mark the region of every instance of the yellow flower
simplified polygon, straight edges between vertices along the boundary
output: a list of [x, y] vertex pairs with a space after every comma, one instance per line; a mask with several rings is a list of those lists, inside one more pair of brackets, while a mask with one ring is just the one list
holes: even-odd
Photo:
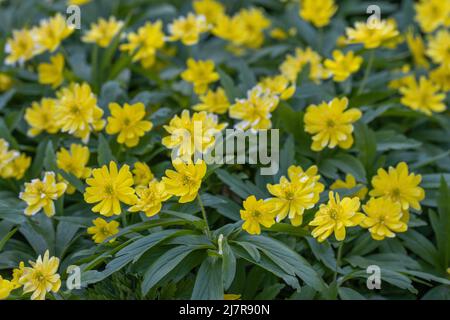
[[142, 66], [145, 68], [149, 68], [154, 65], [157, 50], [162, 48], [165, 42], [164, 38], [164, 34], [162, 30], [162, 22], [159, 20], [154, 23], [148, 22], [137, 30], [137, 33], [130, 33], [127, 37], [128, 43], [123, 44], [119, 47], [123, 51], [128, 51], [128, 53], [133, 55], [133, 62], [140, 61]]
[[[66, 172], [71, 174], [80, 179], [85, 179], [89, 177], [91, 173], [91, 169], [87, 165], [90, 155], [89, 148], [78, 144], [71, 144], [70, 149], [70, 153], [68, 149], [62, 148], [56, 155], [56, 160], [58, 168]], [[63, 181], [68, 185], [66, 193], [71, 194], [75, 193], [75, 187], [71, 185], [66, 181]]]
[[241, 295], [239, 294], [224, 294], [224, 296], [223, 300], [239, 300], [241, 299]]
[[11, 282], [14, 286], [14, 289], [16, 289], [22, 286], [20, 283], [20, 278], [21, 278], [23, 274], [25, 269], [25, 265], [23, 261], [21, 261], [18, 268], [13, 269], [13, 277], [11, 281]]
[[130, 105], [126, 102], [122, 109], [118, 103], [110, 103], [109, 107], [111, 115], [108, 119], [108, 123], [106, 127], [106, 132], [111, 135], [118, 133], [117, 142], [121, 144], [124, 144], [128, 147], [134, 147], [139, 143], [139, 139], [152, 129], [153, 125], [151, 121], [144, 120], [146, 113], [144, 103], [138, 103]]
[[276, 75], [276, 76], [264, 78], [259, 84], [263, 90], [269, 90], [273, 94], [279, 96], [281, 100], [287, 100], [293, 96], [295, 92], [296, 88], [295, 84], [291, 84], [289, 80], [283, 75]]
[[31, 128], [27, 132], [29, 136], [34, 137], [38, 135], [44, 131], [48, 133], [53, 134], [59, 130], [59, 126], [57, 125], [56, 104], [56, 100], [48, 98], [43, 98], [40, 103], [36, 102], [33, 102], [31, 107], [26, 109], [24, 118]]
[[213, 27], [212, 32], [215, 36], [220, 38], [232, 42], [236, 46], [242, 45], [246, 39], [246, 35], [243, 29], [244, 22], [236, 15], [232, 17], [226, 15], [226, 14], [222, 14], [217, 17]]
[[295, 51], [295, 55], [287, 55], [286, 59], [283, 62], [280, 67], [281, 74], [285, 76], [288, 80], [294, 83], [297, 81], [297, 77], [306, 65], [309, 65], [310, 69], [309, 78], [316, 83], [320, 83], [321, 79], [326, 79], [332, 74], [322, 65], [322, 57], [318, 53], [314, 51], [309, 47], [304, 50], [298, 47]]
[[134, 170], [132, 171], [134, 176], [134, 181], [135, 185], [140, 186], [147, 186], [149, 182], [153, 180], [154, 176], [149, 167], [146, 163], [142, 162], [136, 162], [134, 165]]
[[220, 114], [226, 113], [230, 105], [229, 101], [224, 90], [219, 87], [216, 91], [210, 90], [204, 95], [200, 96], [201, 103], [195, 105], [193, 108], [196, 111], [205, 111]]
[[427, 68], [429, 67], [429, 64], [425, 56], [425, 46], [421, 36], [419, 34], [415, 36], [410, 28], [406, 34], [406, 41], [409, 49], [411, 53], [415, 64], [422, 67]]
[[372, 198], [366, 203], [368, 204], [361, 206], [367, 215], [361, 223], [361, 226], [369, 229], [371, 235], [374, 240], [382, 240], [386, 237], [391, 238], [395, 237], [395, 232], [405, 232], [407, 229], [407, 224], [401, 220], [403, 215], [400, 203], [394, 202], [387, 198]]
[[323, 27], [329, 24], [332, 16], [336, 13], [337, 9], [334, 0], [302, 0], [301, 3], [299, 14], [303, 19], [312, 23], [317, 27]]
[[191, 162], [187, 163], [177, 157], [172, 163], [176, 171], [172, 170], [166, 170], [165, 173], [166, 176], [162, 178], [162, 181], [165, 185], [166, 192], [171, 195], [180, 197], [179, 199], [179, 203], [185, 203], [193, 201], [196, 198], [201, 185], [202, 180], [206, 173], [207, 168], [206, 163], [202, 160], [198, 160], [195, 164]]
[[284, 40], [288, 38], [289, 36], [289, 34], [284, 30], [282, 28], [276, 27], [277, 28], [273, 28], [270, 32], [270, 37], [277, 40]]
[[438, 86], [440, 90], [445, 91], [445, 92], [450, 91], [450, 66], [441, 65], [441, 66], [431, 71], [429, 75], [431, 80]]
[[334, 50], [332, 54], [333, 56], [333, 60], [327, 58], [324, 63], [325, 67], [333, 74], [333, 80], [337, 82], [342, 82], [346, 80], [350, 75], [358, 71], [363, 61], [362, 57], [354, 55], [353, 51], [349, 51], [344, 55], [340, 50]]
[[290, 166], [288, 170], [288, 175], [289, 181], [286, 177], [282, 176], [279, 183], [274, 185], [267, 184], [268, 191], [275, 197], [268, 200], [276, 209], [277, 216], [276, 217], [277, 222], [280, 222], [288, 216], [293, 226], [298, 226], [302, 224], [304, 211], [313, 207], [319, 200], [319, 195], [324, 189], [324, 185], [318, 182], [320, 175], [316, 175], [317, 171], [317, 166], [312, 166], [305, 172], [300, 168], [301, 174], [298, 174], [299, 169], [294, 166]]
[[247, 231], [250, 234], [255, 235], [261, 233], [261, 225], [269, 229], [275, 222], [274, 218], [276, 214], [274, 205], [271, 202], [262, 200], [262, 199], [257, 200], [255, 196], [251, 195], [243, 203], [243, 210], [240, 210], [240, 214], [241, 218], [244, 222], [242, 226], [242, 229]]
[[405, 74], [405, 76], [400, 77], [392, 80], [388, 83], [388, 87], [394, 89], [398, 89], [404, 86], [408, 86], [410, 82], [414, 82], [415, 80], [414, 75], [411, 74], [407, 75], [407, 74], [411, 72], [411, 68], [410, 65], [406, 64], [401, 67], [401, 69], [395, 69], [392, 71], [399, 73]]
[[450, 67], [450, 32], [446, 30], [440, 30], [433, 36], [435, 37], [431, 37], [428, 44], [428, 48], [426, 52], [429, 57], [437, 64], [441, 64], [447, 66], [445, 67]]
[[421, 181], [421, 175], [415, 175], [414, 173], [408, 174], [408, 165], [404, 162], [400, 162], [396, 168], [390, 167], [387, 173], [383, 168], [378, 169], [377, 175], [372, 178], [372, 183], [373, 189], [369, 193], [370, 196], [375, 197], [384, 197], [389, 199], [396, 203], [400, 203], [402, 210], [407, 210], [411, 207], [419, 211], [421, 207], [419, 202], [423, 200], [425, 196], [425, 192], [419, 185]]
[[73, 84], [60, 90], [57, 94], [58, 99], [57, 101], [56, 114], [57, 124], [60, 128], [62, 132], [66, 132], [82, 139], [84, 143], [88, 142], [92, 130], [99, 131], [104, 127], [105, 122], [102, 118], [103, 114], [103, 110], [97, 106], [97, 100], [90, 87], [86, 82], [82, 84]]
[[0, 139], [0, 172], [1, 172], [12, 162], [19, 156], [19, 152], [13, 150], [9, 150], [9, 143], [5, 140], [1, 138]]
[[108, 168], [105, 164], [102, 168], [93, 169], [91, 178], [86, 179], [86, 183], [90, 186], [86, 188], [84, 195], [84, 200], [88, 203], [99, 203], [92, 208], [92, 211], [108, 217], [121, 214], [121, 202], [128, 205], [133, 205], [137, 200], [134, 189], [132, 188], [133, 182], [133, 177], [128, 165], [123, 165], [119, 172], [115, 162], [111, 161]]
[[257, 86], [247, 92], [247, 99], [238, 99], [235, 104], [232, 105], [229, 110], [229, 114], [231, 118], [241, 120], [241, 121], [234, 126], [241, 130], [253, 129], [254, 130], [268, 129], [272, 127], [271, 114], [276, 108], [279, 102], [278, 96], [274, 95], [268, 90], [263, 91], [261, 87]]
[[38, 52], [41, 53], [47, 50], [51, 52], [55, 51], [59, 46], [61, 42], [72, 34], [75, 30], [73, 26], [69, 26], [66, 22], [66, 19], [59, 13], [54, 16], [48, 19], [40, 21], [40, 26], [33, 29], [33, 33], [36, 39], [36, 44]]
[[344, 97], [343, 99], [335, 98], [328, 103], [324, 102], [319, 105], [311, 105], [308, 107], [304, 117], [305, 127], [305, 131], [313, 135], [312, 139], [313, 141], [311, 149], [318, 152], [328, 146], [330, 148], [334, 148], [338, 146], [344, 149], [349, 149], [353, 144], [353, 138], [352, 134], [353, 130], [353, 123], [357, 121], [362, 115], [361, 111], [355, 108], [345, 110], [348, 105], [348, 99]]
[[189, 110], [182, 110], [181, 118], [176, 114], [171, 120], [169, 124], [164, 126], [165, 130], [171, 135], [162, 138], [162, 144], [168, 148], [173, 150], [175, 156], [180, 157], [185, 160], [189, 160], [195, 152], [199, 152], [203, 153], [209, 150], [215, 143], [215, 135], [220, 132], [226, 127], [227, 123], [218, 123], [218, 117], [214, 114], [209, 114], [204, 111], [197, 113], [193, 113], [192, 118], [190, 117]]
[[260, 48], [264, 41], [264, 35], [263, 31], [269, 27], [271, 23], [270, 19], [266, 18], [262, 10], [257, 8], [251, 8], [247, 9], [242, 9], [236, 14], [234, 18], [238, 20], [241, 28], [235, 31], [242, 35], [232, 42], [238, 45], [243, 46], [254, 49]]
[[124, 24], [122, 21], [117, 21], [115, 17], [111, 17], [107, 20], [100, 18], [97, 23], [92, 23], [90, 29], [82, 39], [83, 42], [90, 43], [95, 43], [99, 46], [103, 48], [108, 47], [113, 39], [119, 32], [122, 28]]
[[67, 3], [69, 5], [82, 5], [87, 4], [91, 2], [91, 0], [68, 0]]
[[368, 23], [360, 22], [356, 22], [354, 28], [347, 28], [346, 31], [347, 38], [347, 42], [351, 44], [354, 43], [362, 43], [366, 49], [372, 49], [377, 48], [381, 46], [387, 46], [399, 37], [399, 33], [395, 20], [391, 19], [386, 20], [376, 21], [376, 26]]
[[48, 249], [45, 253], [43, 259], [40, 254], [35, 262], [30, 261], [31, 267], [25, 267], [22, 275], [19, 281], [23, 286], [24, 293], [33, 292], [31, 299], [34, 300], [45, 300], [45, 297], [48, 292], [52, 292], [56, 293], [59, 291], [61, 284], [60, 276], [57, 272], [59, 267], [59, 259], [56, 257], [49, 257], [49, 252]]
[[31, 157], [29, 157], [24, 154], [20, 154], [19, 156], [15, 157], [12, 161], [8, 162], [7, 163], [0, 172], [0, 176], [5, 179], [12, 178], [19, 180], [23, 178], [31, 163]]
[[188, 13], [187, 17], [180, 17], [172, 22], [168, 27], [169, 33], [172, 35], [169, 37], [170, 41], [174, 41], [181, 40], [184, 45], [190, 46], [199, 42], [200, 34], [206, 32], [209, 28], [204, 15], [199, 15], [197, 16], [192, 13]]
[[3, 300], [8, 298], [10, 294], [11, 291], [14, 290], [14, 286], [12, 282], [2, 278], [1, 274], [0, 277], [0, 300]]
[[59, 87], [62, 83], [64, 79], [63, 72], [65, 63], [63, 55], [59, 53], [59, 54], [55, 55], [50, 58], [50, 63], [43, 63], [39, 64], [38, 68], [39, 78], [39, 83], [44, 84], [52, 85], [53, 89]]
[[8, 55], [5, 60], [5, 63], [9, 65], [17, 63], [22, 64], [27, 61], [31, 59], [36, 53], [35, 41], [34, 41], [32, 32], [27, 29], [13, 31], [12, 38], [7, 39], [5, 50]]
[[406, 106], [414, 110], [417, 110], [426, 114], [430, 115], [434, 112], [442, 112], [447, 108], [444, 102], [445, 98], [445, 94], [439, 92], [439, 87], [434, 84], [431, 80], [429, 80], [422, 76], [418, 84], [415, 78], [408, 82], [402, 87], [398, 90], [402, 93], [401, 103]]
[[312, 236], [322, 242], [327, 239], [333, 232], [337, 241], [343, 241], [346, 236], [346, 227], [351, 227], [359, 225], [364, 218], [364, 215], [358, 211], [360, 207], [360, 200], [356, 197], [351, 198], [349, 197], [345, 197], [341, 200], [338, 193], [334, 194], [331, 190], [329, 193], [329, 200], [327, 204], [321, 204], [318, 212], [316, 212], [314, 219], [308, 224], [315, 227], [312, 232]]
[[449, 26], [450, 22], [450, 4], [448, 1], [436, 0], [421, 0], [415, 4], [416, 15], [415, 18], [419, 24], [422, 30], [426, 33], [432, 32], [442, 25]]
[[43, 209], [45, 214], [49, 217], [52, 217], [55, 213], [54, 201], [63, 195], [67, 187], [65, 183], [56, 183], [55, 174], [54, 172], [46, 172], [43, 180], [34, 179], [29, 183], [25, 183], [25, 190], [19, 194], [19, 198], [27, 203], [27, 207], [24, 212], [28, 217], [34, 215]]
[[[108, 223], [107, 221], [101, 218], [96, 218], [93, 222], [94, 226], [88, 228], [87, 230], [88, 234], [94, 235], [92, 237], [95, 243], [101, 243], [106, 239], [118, 233], [119, 231], [118, 226], [119, 228], [119, 223], [116, 221], [112, 221]], [[112, 243], [116, 239], [112, 239], [108, 242]]]
[[216, 82], [219, 78], [219, 74], [214, 71], [215, 66], [213, 61], [211, 60], [202, 61], [202, 60], [195, 61], [194, 59], [190, 58], [187, 61], [187, 68], [181, 75], [182, 79], [193, 84], [194, 88], [194, 92], [197, 94], [204, 94], [207, 90], [210, 83]]
[[264, 30], [270, 26], [271, 21], [265, 17], [262, 10], [255, 8], [248, 9], [242, 9], [232, 17], [223, 14], [217, 17], [212, 33], [218, 37], [231, 42], [232, 46], [231, 51], [238, 55], [242, 53], [242, 48], [249, 48], [256, 49], [262, 46], [264, 39]]
[[197, 15], [203, 15], [209, 23], [215, 23], [219, 17], [225, 13], [225, 8], [222, 3], [219, 2], [214, 0], [195, 0], [193, 3], [193, 8]]
[[8, 74], [0, 72], [0, 93], [9, 90], [12, 86], [13, 82], [11, 77]]
[[167, 193], [165, 183], [154, 180], [148, 183], [148, 187], [137, 188], [138, 199], [135, 205], [129, 208], [128, 211], [133, 212], [144, 212], [147, 217], [151, 217], [159, 213], [162, 207], [162, 203], [170, 198], [171, 194]]
[[[330, 187], [331, 190], [342, 189], [352, 189], [356, 187], [361, 185], [362, 184], [357, 184], [356, 180], [351, 174], [347, 174], [345, 180], [346, 181], [343, 181], [339, 179], [334, 182]], [[368, 191], [367, 187], [363, 186], [363, 187], [353, 194], [350, 196], [356, 196], [362, 200], [364, 199]]]

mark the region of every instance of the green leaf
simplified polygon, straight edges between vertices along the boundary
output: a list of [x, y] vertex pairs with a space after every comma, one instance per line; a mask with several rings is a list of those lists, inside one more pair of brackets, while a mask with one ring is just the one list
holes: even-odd
[[325, 160], [323, 161], [329, 163], [337, 168], [341, 171], [345, 173], [349, 173], [353, 175], [358, 182], [367, 183], [366, 174], [365, 170], [363, 166], [359, 160], [349, 154], [345, 154], [341, 153], [341, 154]]
[[440, 188], [441, 184], [441, 177], [445, 182], [448, 186], [450, 183], [450, 173], [437, 173], [435, 174], [423, 174], [422, 176], [422, 180], [420, 186], [425, 189], [436, 189]]
[[374, 133], [367, 125], [360, 122], [355, 123], [355, 141], [356, 147], [359, 151], [359, 158], [364, 166], [367, 172], [373, 172], [373, 164], [375, 160], [376, 154], [376, 149], [377, 147]]
[[1, 110], [5, 107], [15, 94], [17, 92], [13, 89], [10, 90], [6, 92], [1, 95], [0, 96], [0, 110]]
[[118, 271], [131, 262], [135, 262], [140, 259], [143, 254], [144, 254], [152, 248], [172, 237], [185, 233], [185, 231], [175, 230], [165, 230], [142, 237], [138, 238], [137, 240], [126, 246], [116, 253], [113, 259], [107, 264], [105, 268], [101, 273], [102, 274], [97, 275], [95, 281], [99, 281], [103, 280], [112, 274]]
[[58, 170], [56, 162], [56, 155], [54, 150], [53, 145], [51, 141], [49, 141], [46, 147], [45, 152], [44, 162], [44, 166], [47, 172], [48, 171], [55, 172], [55, 174]]
[[[235, 254], [239, 257], [244, 259], [272, 273], [276, 276], [282, 279], [289, 285], [296, 290], [300, 290], [300, 286], [297, 277], [287, 273], [280, 267], [274, 262], [264, 254], [260, 254], [260, 259], [257, 261], [252, 258], [241, 246], [233, 246], [233, 250]], [[237, 242], [233, 241], [233, 245], [234, 243], [241, 245], [243, 242]]]
[[450, 205], [449, 201], [450, 197], [450, 192], [449, 188], [447, 184], [443, 178], [441, 178], [441, 185], [439, 190], [438, 207], [438, 217], [435, 213], [431, 213], [430, 217], [432, 224], [433, 229], [436, 235], [436, 239], [441, 270], [442, 270], [444, 273], [450, 264]]
[[222, 271], [222, 267], [221, 260], [216, 257], [209, 257], [204, 260], [199, 269], [197, 275], [192, 294], [191, 299], [196, 300], [223, 300], [224, 291], [223, 286]]
[[334, 272], [338, 269], [336, 260], [334, 252], [330, 244], [327, 242], [320, 243], [315, 239], [311, 237], [305, 237], [315, 257], [320, 261], [328, 268], [332, 271]]
[[261, 256], [259, 252], [257, 247], [251, 243], [246, 242], [242, 241], [234, 241], [232, 242], [242, 247], [250, 256], [254, 261], [259, 262], [261, 258]]
[[382, 152], [390, 150], [398, 150], [415, 149], [421, 146], [423, 144], [416, 140], [408, 138], [403, 135], [399, 134], [392, 130], [386, 130], [382, 131], [378, 131], [376, 134], [376, 142], [377, 142], [376, 146], [378, 151]]
[[171, 271], [189, 255], [196, 248], [191, 246], [178, 246], [169, 250], [155, 261], [148, 269], [145, 273], [142, 284], [142, 294], [146, 295], [150, 289], [151, 289], [166, 275]]
[[261, 190], [254, 184], [248, 181], [243, 181], [239, 178], [237, 176], [233, 175], [222, 169], [217, 169], [215, 172], [219, 179], [231, 188], [231, 191], [239, 196], [244, 199], [251, 195], [255, 195], [258, 198], [265, 198], [266, 196], [265, 192]]
[[103, 134], [100, 133], [98, 139], [98, 162], [99, 166], [107, 165], [112, 161], [116, 162], [116, 160], [114, 156], [113, 155], [108, 142], [103, 135]]
[[19, 145], [16, 140], [11, 133], [4, 120], [1, 116], [0, 119], [0, 138], [2, 138], [9, 142], [12, 148], [17, 150], [18, 148], [19, 150]]
[[344, 287], [339, 287], [338, 290], [339, 297], [343, 300], [366, 300], [366, 298], [362, 295], [356, 291], [350, 288]]
[[283, 288], [285, 288], [285, 285], [281, 283], [277, 283], [270, 286], [265, 287], [255, 298], [255, 300], [272, 300], [276, 299], [276, 298]]
[[17, 232], [17, 228], [15, 228], [9, 232], [4, 236], [0, 239], [0, 253], [3, 249], [3, 248], [8, 240]]
[[220, 82], [227, 96], [228, 100], [232, 103], [234, 102], [236, 98], [239, 98], [239, 94], [238, 90], [235, 86], [234, 82], [230, 76], [224, 71], [220, 69], [217, 70], [220, 76]]
[[234, 221], [240, 221], [240, 211], [241, 207], [235, 202], [228, 198], [224, 196], [219, 195], [217, 196], [209, 194], [202, 194], [202, 199], [203, 203], [206, 207], [210, 207], [216, 209], [219, 213], [228, 218]]
[[436, 265], [438, 257], [438, 252], [434, 245], [424, 236], [418, 232], [411, 229], [406, 232], [398, 235], [403, 242], [406, 247], [427, 262], [432, 265]]
[[80, 179], [76, 177], [72, 174], [64, 171], [65, 170], [58, 170], [58, 173], [67, 181], [73, 186], [81, 193], [83, 194], [84, 192], [84, 184]]
[[269, 237], [261, 236], [240, 235], [237, 241], [245, 241], [254, 244], [258, 249], [262, 251], [275, 263], [289, 274], [298, 276], [308, 285], [319, 291], [324, 288], [324, 283], [318, 274], [303, 257], [302, 257], [283, 243]]
[[236, 258], [233, 252], [226, 239], [224, 239], [222, 243], [223, 254], [222, 255], [223, 262], [222, 265], [223, 281], [223, 285], [226, 290], [230, 287], [235, 277], [236, 271]]

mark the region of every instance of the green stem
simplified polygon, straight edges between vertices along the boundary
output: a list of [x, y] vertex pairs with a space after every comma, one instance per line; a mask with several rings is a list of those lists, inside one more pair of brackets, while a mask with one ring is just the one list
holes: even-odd
[[358, 90], [358, 95], [362, 93], [364, 89], [364, 87], [366, 83], [372, 67], [375, 55], [375, 50], [371, 50], [369, 55], [369, 59], [364, 73], [364, 76], [361, 82], [360, 86]]
[[128, 226], [127, 218], [126, 216], [127, 212], [126, 211], [122, 211], [121, 215], [120, 213], [122, 223], [122, 227], [124, 228]]
[[324, 41], [324, 33], [323, 28], [320, 28], [319, 31], [319, 37], [318, 41], [319, 41], [318, 45], [319, 53], [323, 54], [322, 53]]
[[197, 197], [199, 205], [201, 209], [202, 214], [205, 224], [205, 232], [207, 236], [210, 240], [212, 239], [211, 234], [211, 232], [209, 226], [205, 209], [203, 203], [201, 199], [200, 195], [199, 193]]
[[336, 282], [339, 268], [340, 268], [342, 256], [342, 252], [344, 244], [344, 241], [340, 242], [338, 249], [336, 263], [336, 268], [334, 276], [334, 282]]

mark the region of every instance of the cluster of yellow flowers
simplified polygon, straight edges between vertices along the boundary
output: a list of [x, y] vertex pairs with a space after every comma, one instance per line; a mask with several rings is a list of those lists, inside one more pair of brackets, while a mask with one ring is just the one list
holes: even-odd
[[[360, 226], [369, 230], [373, 239], [378, 240], [395, 237], [395, 233], [406, 232], [409, 219], [409, 209], [421, 210], [420, 203], [425, 197], [424, 190], [419, 186], [421, 179], [421, 175], [409, 174], [407, 164], [401, 161], [395, 168], [390, 167], [388, 172], [380, 168], [372, 180], [373, 189], [368, 193], [371, 197], [362, 208], [365, 214], [359, 212], [363, 200], [367, 192], [367, 188], [360, 190], [356, 196], [340, 198], [337, 192], [329, 191], [329, 199], [327, 204], [321, 204], [313, 219], [308, 225], [313, 227], [312, 236], [317, 238], [320, 243], [333, 234], [338, 241], [345, 240], [347, 227]], [[249, 196], [243, 203], [244, 208], [241, 212], [241, 218], [245, 221], [242, 228], [251, 234], [261, 234], [261, 225], [268, 228], [288, 216], [293, 226], [301, 226], [305, 210], [313, 208], [319, 202], [319, 197], [325, 186], [319, 182], [320, 177], [317, 173], [317, 167], [313, 166], [304, 172], [301, 167], [291, 166], [288, 170], [288, 178], [282, 176], [278, 185], [267, 184], [267, 189], [275, 198], [257, 200], [254, 196]], [[347, 174], [347, 182], [337, 180], [329, 189], [352, 188], [357, 185], [353, 176]]]
[[[225, 89], [216, 84], [221, 78], [214, 61], [189, 58], [180, 77], [191, 85], [198, 98], [198, 103], [176, 115], [163, 127], [167, 134], [160, 142], [173, 154], [172, 169], [167, 169], [161, 179], [156, 179], [146, 162], [135, 162], [133, 167], [113, 161], [98, 168], [88, 167], [91, 154], [87, 144], [91, 136], [104, 131], [125, 148], [135, 148], [144, 136], [153, 129], [149, 111], [143, 103], [109, 103], [109, 117], [104, 116], [104, 110], [99, 107], [95, 89], [87, 83], [71, 82], [67, 74], [64, 50], [57, 51], [63, 41], [74, 32], [60, 13], [42, 21], [37, 27], [15, 30], [6, 43], [6, 64], [23, 64], [37, 55], [47, 52], [51, 54], [48, 62], [40, 63], [37, 68], [39, 83], [52, 86], [56, 97], [45, 97], [31, 104], [25, 111], [24, 118], [29, 127], [27, 134], [31, 137], [47, 134], [66, 133], [82, 141], [59, 149], [56, 154], [56, 168], [85, 182], [87, 186], [83, 194], [84, 201], [92, 206], [92, 211], [100, 215], [87, 230], [95, 243], [113, 242], [121, 224], [114, 219], [126, 212], [141, 212], [150, 218], [161, 212], [164, 203], [176, 196], [179, 203], [188, 203], [198, 199], [201, 205], [200, 190], [208, 169], [204, 161], [192, 161], [196, 152], [204, 153], [214, 146], [216, 134], [221, 133], [229, 124], [220, 121], [227, 116], [235, 121], [235, 129], [256, 131], [272, 128], [272, 114], [282, 102], [294, 96], [299, 75], [308, 67], [310, 80], [318, 84], [329, 79], [338, 83], [346, 81], [360, 70], [366, 50], [372, 59], [376, 48], [394, 48], [405, 41], [393, 19], [375, 21], [376, 27], [367, 22], [357, 22], [338, 39], [339, 50], [334, 50], [331, 57], [322, 56], [310, 47], [296, 48], [294, 53], [288, 53], [275, 74], [263, 77], [241, 97], [232, 102]], [[120, 36], [127, 24], [113, 17], [101, 18], [80, 38], [83, 42], [106, 48], [116, 39], [124, 42], [118, 45], [119, 50], [146, 69], [153, 67], [166, 43], [178, 41], [187, 46], [196, 45], [207, 33], [229, 42], [229, 49], [238, 56], [246, 50], [261, 48], [271, 22], [260, 8], [243, 8], [232, 16], [226, 14], [225, 5], [215, 0], [194, 0], [192, 11], [168, 24], [166, 36], [162, 21], [147, 22], [135, 31]], [[408, 229], [409, 209], [420, 210], [426, 192], [419, 186], [422, 177], [410, 172], [406, 163], [402, 162], [386, 170], [381, 167], [371, 181], [371, 191], [348, 173], [344, 181], [336, 180], [329, 186], [328, 201], [319, 205], [312, 220], [305, 223], [320, 243], [333, 234], [338, 241], [344, 241], [347, 228], [359, 226], [368, 229], [373, 239], [382, 241]], [[423, 32], [427, 33], [426, 42], [411, 30], [406, 34], [406, 42], [416, 67], [430, 72], [418, 79], [408, 74], [412, 68], [407, 64], [401, 69], [405, 76], [390, 82], [389, 86], [399, 90], [402, 105], [429, 115], [446, 110], [445, 100], [450, 84], [450, 2], [437, 0], [421, 0], [416, 5], [416, 18]], [[326, 186], [315, 165], [305, 169], [292, 165], [277, 183], [266, 185], [271, 198], [258, 200], [253, 194], [244, 200], [241, 209], [242, 229], [251, 234], [258, 234], [287, 218], [294, 227], [303, 226], [305, 213], [314, 211]], [[304, 129], [312, 138], [311, 150], [317, 152], [338, 147], [347, 150], [354, 145], [354, 125], [363, 115], [358, 108], [349, 108], [349, 100], [343, 96], [307, 106], [304, 116]], [[47, 251], [27, 268], [23, 262], [13, 272], [13, 280], [0, 279], [0, 300], [8, 297], [12, 291], [23, 286], [23, 293], [32, 293], [31, 299], [45, 299], [46, 294], [58, 292], [61, 282], [58, 272], [59, 260]], [[73, 194], [78, 190], [58, 172], [44, 172], [41, 180], [37, 178], [25, 183], [19, 198], [26, 203], [25, 215], [32, 216], [42, 211], [49, 217], [55, 216], [55, 202], [65, 194]], [[12, 149], [6, 141], [0, 138], [0, 178], [22, 180], [31, 164], [31, 158]], [[302, 0], [299, 15], [319, 29], [329, 25], [337, 10], [335, 0]], [[0, 93], [9, 90], [15, 83], [7, 73], [0, 73]], [[284, 39], [291, 35], [276, 27], [271, 33], [273, 38]], [[338, 189], [360, 189], [350, 196], [340, 197]], [[343, 47], [359, 43], [365, 49], [352, 51]], [[85, 5], [91, 0], [70, 0], [70, 4]], [[362, 205], [368, 194], [370, 199]]]
[[24, 262], [20, 262], [19, 267], [13, 270], [13, 278], [10, 280], [3, 279], [0, 275], [0, 300], [7, 298], [13, 290], [23, 287], [23, 293], [32, 293], [31, 298], [33, 300], [45, 300], [46, 294], [51, 292], [56, 293], [60, 290], [61, 284], [60, 275], [58, 274], [59, 260], [57, 257], [51, 257], [48, 249], [43, 256], [39, 255], [36, 261], [29, 261], [30, 267], [25, 267]]
[[8, 142], [1, 138], [0, 139], [0, 177], [6, 179], [13, 178], [17, 180], [22, 179], [25, 174], [31, 163], [31, 158], [26, 155], [14, 150], [10, 150]]

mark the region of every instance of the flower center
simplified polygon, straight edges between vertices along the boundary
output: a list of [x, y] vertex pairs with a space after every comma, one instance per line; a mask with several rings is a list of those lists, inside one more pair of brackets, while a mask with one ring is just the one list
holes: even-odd
[[294, 193], [291, 191], [287, 191], [286, 194], [286, 199], [289, 200], [293, 200], [294, 198]]
[[259, 211], [255, 210], [256, 211], [253, 211], [252, 215], [254, 218], [258, 218], [262, 215], [261, 214]]
[[100, 231], [103, 235], [108, 236], [109, 236], [109, 231], [106, 227], [102, 227]]
[[338, 219], [337, 218], [338, 213], [336, 209], [332, 208], [329, 209], [329, 214], [332, 219], [334, 220]]
[[41, 271], [37, 271], [35, 274], [35, 278], [38, 282], [42, 282], [41, 283], [45, 281], [46, 277], [45, 276]]
[[114, 193], [114, 189], [112, 185], [111, 184], [107, 184], [104, 189], [105, 193], [109, 195], [113, 195]]
[[391, 193], [391, 197], [395, 200], [399, 200], [401, 192], [400, 194], [400, 192], [399, 188], [396, 188], [392, 189]]
[[189, 177], [185, 175], [182, 177], [182, 183], [183, 185], [187, 185], [191, 184], [191, 180], [190, 177]]
[[329, 128], [333, 128], [335, 126], [335, 122], [331, 119], [327, 120], [327, 127]]

